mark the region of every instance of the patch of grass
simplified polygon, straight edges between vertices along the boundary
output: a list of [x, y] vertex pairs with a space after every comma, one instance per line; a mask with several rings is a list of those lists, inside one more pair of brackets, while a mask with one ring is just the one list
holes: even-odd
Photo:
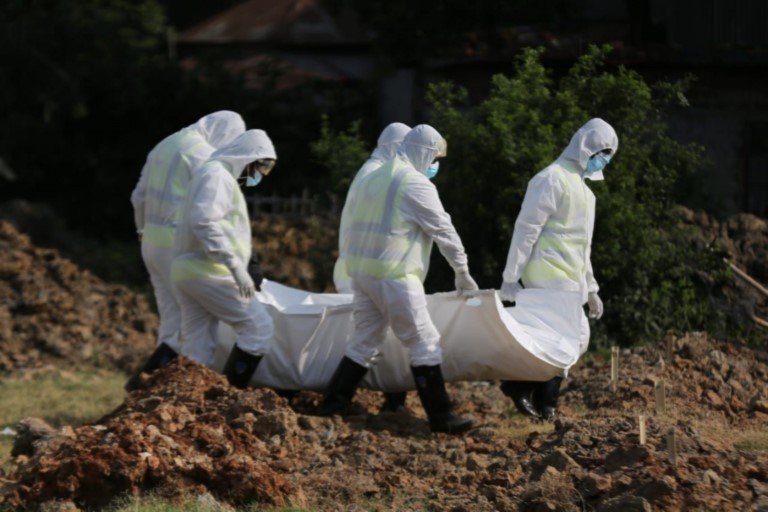
[[525, 441], [531, 433], [536, 432], [540, 434], [546, 434], [554, 431], [554, 424], [549, 422], [542, 422], [536, 421], [524, 416], [516, 411], [514, 407], [510, 407], [505, 413], [505, 421], [499, 426], [498, 431], [499, 436], [510, 440]]
[[272, 507], [257, 505], [252, 505], [233, 509], [226, 505], [221, 504], [210, 498], [199, 498], [191, 497], [178, 503], [172, 503], [160, 497], [150, 495], [142, 497], [132, 497], [119, 500], [113, 505], [107, 508], [105, 512], [221, 512], [234, 510], [238, 512], [306, 512], [306, 509], [290, 507]]
[[763, 428], [762, 430], [741, 432], [737, 435], [737, 439], [734, 443], [734, 447], [739, 450], [750, 451], [764, 452], [768, 451], [768, 428]]
[[[55, 427], [66, 425], [76, 425], [95, 420], [113, 409], [122, 402], [124, 396], [123, 385], [126, 377], [120, 373], [77, 373], [61, 371], [42, 374], [29, 378], [10, 377], [0, 380], [0, 430], [6, 427], [13, 428], [19, 420], [29, 416], [40, 417]], [[0, 466], [6, 469], [12, 444], [12, 438], [3, 436], [0, 440]]]

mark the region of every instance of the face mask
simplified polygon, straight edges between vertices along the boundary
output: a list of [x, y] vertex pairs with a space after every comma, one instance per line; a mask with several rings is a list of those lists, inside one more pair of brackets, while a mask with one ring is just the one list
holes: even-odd
[[245, 185], [247, 187], [254, 187], [258, 185], [261, 181], [263, 176], [260, 172], [257, 172], [254, 177], [249, 176], [246, 178]]
[[611, 156], [600, 153], [592, 156], [588, 161], [586, 169], [586, 172], [591, 173], [602, 171], [608, 164], [610, 162]]
[[433, 162], [428, 168], [425, 174], [427, 178], [431, 180], [432, 179], [438, 174], [439, 166], [439, 162]]

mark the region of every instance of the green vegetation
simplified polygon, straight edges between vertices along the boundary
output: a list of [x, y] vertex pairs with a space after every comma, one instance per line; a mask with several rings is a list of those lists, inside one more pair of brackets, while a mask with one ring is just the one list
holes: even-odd
[[[6, 427], [13, 427], [20, 420], [26, 417], [40, 417], [53, 426], [76, 425], [95, 420], [113, 409], [122, 402], [124, 395], [123, 386], [125, 379], [124, 374], [102, 371], [95, 373], [73, 373], [62, 371], [56, 371], [35, 376], [31, 378], [20, 378], [10, 377], [0, 380], [0, 430]], [[12, 445], [12, 437], [0, 437], [0, 467], [7, 467]]]
[[[527, 49], [518, 57], [516, 71], [510, 76], [494, 75], [487, 99], [472, 105], [465, 90], [450, 83], [431, 84], [427, 99], [431, 107], [431, 122], [449, 141], [449, 156], [435, 182], [468, 251], [471, 271], [483, 288], [498, 288], [515, 222], [529, 179], [560, 155], [574, 132], [591, 117], [602, 117], [616, 128], [620, 141], [618, 152], [607, 169], [605, 182], [588, 182], [598, 199], [592, 260], [606, 308], [604, 319], [593, 324], [593, 339], [599, 347], [611, 341], [626, 344], [656, 339], [669, 329], [718, 331], [722, 322], [711, 302], [709, 286], [699, 275], [713, 276], [715, 281], [723, 276], [722, 264], [710, 253], [690, 243], [690, 235], [679, 228], [675, 210], [679, 183], [689, 182], [703, 166], [700, 146], [679, 144], [669, 136], [664, 112], [687, 106], [685, 92], [689, 82], [647, 84], [638, 73], [621, 67], [611, 71], [603, 66], [609, 47], [592, 47], [559, 80], [541, 63], [542, 49]], [[435, 252], [427, 287], [433, 290], [449, 289], [453, 281], [451, 272]], [[339, 141], [341, 147], [355, 148], [359, 145], [348, 138], [357, 131], [355, 126], [338, 135], [325, 130], [316, 146], [327, 147], [329, 139]]]

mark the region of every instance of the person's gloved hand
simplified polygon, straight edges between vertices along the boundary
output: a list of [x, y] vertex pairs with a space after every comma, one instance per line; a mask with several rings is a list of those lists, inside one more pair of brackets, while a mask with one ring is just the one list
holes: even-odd
[[235, 267], [232, 271], [233, 276], [239, 290], [240, 295], [244, 298], [251, 298], [255, 293], [255, 288], [253, 280], [244, 267]]
[[519, 282], [508, 282], [504, 281], [501, 286], [499, 293], [501, 300], [511, 302], [515, 302], [516, 296], [521, 289], [522, 291], [522, 287]]
[[479, 289], [478, 285], [470, 275], [468, 271], [460, 271], [455, 274], [455, 286], [457, 291], [460, 295], [466, 292], [471, 291], [475, 291]]
[[602, 301], [596, 292], [590, 292], [588, 295], [589, 318], [597, 319], [598, 320], [602, 317], [604, 309], [603, 303]]
[[256, 290], [261, 292], [261, 286], [264, 279], [264, 274], [257, 256], [253, 255], [249, 261], [247, 270], [253, 281]]

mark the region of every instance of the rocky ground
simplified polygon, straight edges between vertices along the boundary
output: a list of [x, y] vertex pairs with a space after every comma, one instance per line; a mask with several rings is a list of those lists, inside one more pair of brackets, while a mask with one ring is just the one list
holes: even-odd
[[[154, 492], [173, 500], [192, 494], [230, 507], [252, 502], [330, 510], [358, 506], [373, 510], [531, 511], [768, 510], [768, 354], [711, 340], [702, 334], [683, 337], [659, 346], [621, 352], [618, 388], [611, 391], [609, 362], [593, 359], [574, 371], [563, 387], [561, 418], [552, 425], [536, 425], [510, 412], [509, 403], [492, 383], [461, 383], [450, 388], [461, 412], [476, 417], [480, 425], [462, 437], [429, 434], [416, 396], [408, 395], [412, 414], [376, 414], [382, 396], [369, 391], [358, 392], [355, 408], [344, 417], [321, 418], [310, 415], [319, 397], [313, 393], [302, 393], [290, 404], [267, 389], [240, 391], [229, 387], [224, 378], [184, 359], [151, 377], [117, 409], [92, 424], [42, 434], [35, 442], [22, 434], [17, 448], [16, 471], [0, 480], [0, 502], [16, 507], [30, 507], [56, 499], [96, 510], [118, 495]], [[654, 412], [654, 384], [665, 382], [667, 411], [661, 415]], [[647, 415], [647, 442], [639, 444], [638, 415]], [[675, 457], [668, 447], [669, 432], [675, 432]]]
[[66, 367], [103, 367], [131, 370], [153, 349], [158, 320], [145, 297], [119, 285], [108, 284], [64, 258], [55, 249], [45, 249], [34, 246], [26, 235], [20, 233], [9, 223], [0, 220], [0, 353], [0, 373], [21, 369], [30, 370], [52, 363]]

